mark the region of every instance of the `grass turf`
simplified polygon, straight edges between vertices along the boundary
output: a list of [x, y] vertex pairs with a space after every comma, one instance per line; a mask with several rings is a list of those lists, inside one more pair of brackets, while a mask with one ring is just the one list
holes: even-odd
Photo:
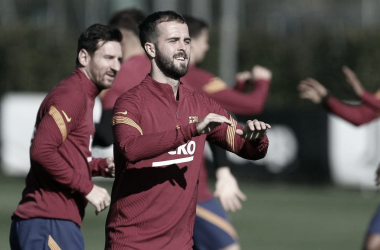
[[[244, 204], [243, 210], [229, 214], [240, 237], [242, 249], [277, 250], [294, 250], [303, 249], [314, 250], [360, 249], [365, 230], [369, 221], [377, 206], [379, 194], [372, 192], [361, 192], [357, 190], [350, 190], [329, 186], [304, 186], [285, 184], [273, 184], [261, 183], [251, 184], [243, 181], [241, 188], [249, 198]], [[0, 249], [9, 249], [8, 236], [9, 238], [10, 217], [21, 197], [21, 193], [24, 186], [24, 178], [11, 178], [0, 175], [0, 198], [1, 202], [0, 213]], [[104, 227], [107, 211], [95, 217], [94, 208], [90, 204], [86, 210], [86, 215], [82, 229], [86, 243], [86, 249], [104, 249]], [[96, 182], [111, 191], [111, 182]]]

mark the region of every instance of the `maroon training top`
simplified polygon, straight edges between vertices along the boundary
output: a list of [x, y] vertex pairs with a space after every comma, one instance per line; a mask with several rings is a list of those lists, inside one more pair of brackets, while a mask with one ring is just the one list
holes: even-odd
[[[116, 102], [113, 112], [114, 151], [116, 170], [116, 175], [113, 187], [111, 203], [106, 225], [106, 249], [191, 249], [197, 197], [197, 183], [203, 155], [204, 145], [206, 140], [247, 159], [255, 160], [263, 158], [266, 154], [268, 146], [268, 140], [266, 136], [261, 139], [253, 141], [246, 141], [235, 133], [236, 128], [242, 128], [231, 116], [214, 101], [199, 93], [190, 90], [180, 84], [178, 88], [178, 101], [175, 100], [172, 88], [169, 84], [163, 84], [155, 81], [148, 75], [141, 84], [120, 96]], [[227, 116], [233, 123], [234, 127], [222, 124], [206, 135], [199, 135], [196, 129], [196, 122], [210, 113], [215, 113]]]
[[379, 117], [380, 113], [380, 98], [377, 94], [375, 95], [365, 91], [361, 97], [362, 101], [361, 105], [350, 105], [342, 102], [334, 97], [329, 96], [326, 102], [326, 107], [327, 105], [328, 110], [344, 119], [353, 124], [357, 126], [367, 123]]
[[83, 218], [87, 202], [85, 197], [92, 189], [94, 184], [91, 180], [91, 176], [100, 175], [106, 176], [105, 168], [107, 164], [105, 159], [92, 159], [90, 149], [92, 137], [94, 133], [93, 114], [94, 101], [99, 91], [95, 85], [85, 75], [81, 70], [76, 69], [72, 74], [57, 85], [44, 99], [39, 109], [36, 120], [34, 137], [31, 142], [30, 153], [31, 167], [26, 179], [26, 186], [22, 194], [22, 199], [13, 214], [24, 219], [37, 218], [35, 217], [69, 220], [80, 226]]

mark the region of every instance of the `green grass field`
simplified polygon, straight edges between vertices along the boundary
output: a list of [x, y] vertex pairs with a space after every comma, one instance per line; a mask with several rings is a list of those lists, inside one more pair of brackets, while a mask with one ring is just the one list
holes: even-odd
[[[241, 182], [241, 189], [247, 194], [248, 199], [244, 204], [243, 210], [236, 213], [230, 213], [231, 218], [240, 236], [242, 249], [275, 250], [319, 250], [360, 249], [360, 247], [367, 224], [376, 208], [379, 198], [379, 194], [372, 192], [361, 192], [357, 190], [350, 190], [329, 186], [304, 186], [284, 184], [253, 184]], [[9, 249], [8, 240], [11, 214], [19, 201], [24, 184], [24, 178], [11, 178], [0, 175], [0, 198], [1, 202], [0, 215], [0, 249]], [[104, 226], [107, 212], [103, 212], [100, 216], [95, 216], [93, 207], [88, 205], [82, 229], [84, 234], [87, 249], [95, 250], [104, 248]], [[102, 182], [97, 184], [104, 186], [110, 191], [112, 183], [108, 182]]]

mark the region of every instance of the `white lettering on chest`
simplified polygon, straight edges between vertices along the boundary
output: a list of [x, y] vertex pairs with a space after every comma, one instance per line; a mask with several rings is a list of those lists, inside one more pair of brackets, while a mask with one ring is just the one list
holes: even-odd
[[190, 155], [189, 157], [179, 158], [171, 160], [157, 162], [153, 162], [152, 166], [154, 167], [171, 165], [172, 164], [177, 164], [181, 163], [190, 162], [194, 160], [194, 155], [196, 148], [196, 143], [193, 141], [191, 141], [187, 143], [180, 146], [174, 151], [169, 151], [168, 154], [172, 155], [185, 156]]

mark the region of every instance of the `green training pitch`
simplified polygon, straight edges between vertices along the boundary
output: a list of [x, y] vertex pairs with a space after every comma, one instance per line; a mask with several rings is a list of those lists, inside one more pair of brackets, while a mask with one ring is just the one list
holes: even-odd
[[[240, 184], [242, 190], [249, 198], [243, 205], [243, 210], [229, 214], [240, 237], [242, 249], [277, 250], [319, 250], [360, 249], [366, 227], [377, 206], [379, 195], [375, 192], [342, 189], [331, 186], [304, 186], [285, 184], [248, 183], [244, 182]], [[8, 238], [12, 212], [16, 207], [19, 201], [24, 184], [24, 178], [11, 178], [0, 175], [0, 198], [1, 202], [0, 215], [0, 249], [9, 249]], [[86, 243], [86, 249], [96, 250], [104, 248], [104, 228], [107, 212], [106, 210], [96, 217], [94, 209], [90, 204], [86, 210], [86, 214], [82, 229]], [[95, 182], [101, 186], [106, 187], [110, 193], [112, 182]]]

